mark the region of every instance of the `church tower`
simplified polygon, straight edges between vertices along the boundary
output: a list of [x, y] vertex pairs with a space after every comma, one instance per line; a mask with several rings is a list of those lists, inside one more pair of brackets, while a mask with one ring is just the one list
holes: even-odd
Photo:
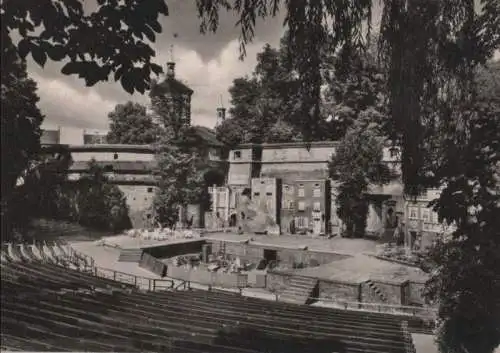
[[191, 123], [191, 98], [194, 91], [176, 78], [175, 69], [175, 63], [171, 57], [171, 60], [166, 63], [166, 74], [164, 80], [152, 86], [150, 94], [151, 98], [159, 97], [164, 98], [168, 105], [168, 112], [165, 112], [165, 115], [168, 115], [170, 119], [175, 119], [175, 124], [189, 126]]
[[216, 111], [217, 113], [216, 126], [218, 126], [222, 124], [225, 120], [226, 116], [226, 109], [222, 104], [222, 98], [221, 96], [219, 103], [219, 107], [217, 107]]

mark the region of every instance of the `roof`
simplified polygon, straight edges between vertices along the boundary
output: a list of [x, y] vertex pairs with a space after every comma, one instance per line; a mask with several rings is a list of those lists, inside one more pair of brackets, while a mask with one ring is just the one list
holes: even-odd
[[194, 91], [186, 85], [180, 81], [174, 78], [170, 77], [166, 77], [163, 81], [154, 86], [156, 93], [154, 94], [160, 93], [158, 94], [163, 94], [167, 92], [171, 92], [184, 94], [188, 94], [190, 95], [194, 93]]
[[198, 136], [203, 139], [206, 143], [213, 147], [221, 147], [225, 145], [217, 139], [214, 131], [206, 127], [202, 126], [193, 126], [194, 129]]

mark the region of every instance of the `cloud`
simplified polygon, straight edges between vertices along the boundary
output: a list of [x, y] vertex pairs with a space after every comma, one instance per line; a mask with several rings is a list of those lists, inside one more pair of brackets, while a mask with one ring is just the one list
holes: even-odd
[[[192, 123], [212, 127], [215, 123], [215, 111], [222, 93], [224, 105], [228, 106], [228, 91], [233, 79], [250, 73], [255, 65], [257, 52], [268, 42], [272, 45], [277, 45], [283, 32], [283, 13], [273, 20], [257, 21], [254, 43], [247, 46], [247, 56], [244, 62], [238, 61], [239, 51], [238, 39], [240, 31], [235, 26], [237, 19], [233, 14], [222, 11], [219, 17], [219, 27], [216, 34], [201, 35], [199, 29], [200, 21], [197, 16], [195, 1], [173, 0], [168, 1], [170, 16], [161, 18], [163, 30], [152, 47], [157, 51], [156, 63], [163, 65], [170, 59], [169, 46], [174, 44], [174, 58], [177, 64], [177, 78], [183, 81], [195, 91], [192, 103]], [[118, 104], [130, 100], [148, 105], [148, 96], [139, 94], [128, 95], [119, 84], [113, 81], [96, 84], [92, 87], [86, 87], [84, 81], [74, 76], [66, 76], [60, 73], [62, 63], [47, 62], [43, 69], [28, 57], [28, 72], [39, 84], [40, 107], [46, 116], [45, 126], [57, 125], [99, 129], [107, 128], [108, 124], [107, 114]], [[92, 11], [96, 4], [94, 0], [86, 2], [86, 11]], [[179, 35], [174, 39], [173, 33]]]
[[[40, 70], [31, 70], [31, 77], [38, 82], [38, 93], [41, 99], [39, 105], [46, 118], [44, 126], [52, 126], [56, 125], [98, 129], [106, 129], [108, 125], [107, 114], [114, 109], [115, 105], [130, 100], [147, 105], [149, 101], [147, 95], [136, 94], [132, 95], [127, 94], [121, 87], [119, 83], [114, 82], [100, 83], [93, 87], [86, 87], [83, 81], [74, 77], [65, 77], [61, 74], [52, 74], [45, 77]], [[178, 47], [175, 54], [176, 62], [176, 77], [185, 83], [195, 91], [192, 100], [192, 124], [211, 127], [215, 126], [215, 111], [219, 103], [221, 94], [224, 106], [229, 106], [229, 98], [228, 89], [231, 85], [234, 78], [243, 76], [251, 73], [256, 63], [256, 56], [263, 46], [262, 42], [249, 45], [247, 49], [247, 56], [244, 61], [239, 60], [239, 44], [237, 40], [231, 40], [220, 52], [217, 56], [207, 61], [195, 50], [182, 47]], [[168, 50], [162, 50], [157, 55], [156, 62], [165, 64], [169, 59]], [[35, 64], [30, 63], [30, 68]]]

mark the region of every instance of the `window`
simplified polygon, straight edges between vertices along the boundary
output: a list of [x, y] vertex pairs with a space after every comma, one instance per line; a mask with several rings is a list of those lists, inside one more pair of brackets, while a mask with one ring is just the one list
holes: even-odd
[[429, 222], [430, 220], [430, 210], [426, 208], [422, 209], [422, 220], [425, 222]]
[[302, 184], [300, 184], [298, 190], [298, 197], [303, 197], [305, 196], [304, 185]]
[[416, 207], [409, 207], [408, 214], [409, 214], [408, 218], [411, 219], [418, 219], [418, 208]]
[[113, 155], [114, 160], [117, 160], [119, 158], [117, 153], [114, 153], [114, 157]]
[[321, 189], [319, 184], [315, 184], [313, 191], [313, 197], [317, 198], [321, 197]]
[[254, 196], [260, 196], [260, 192], [254, 192]]
[[308, 226], [308, 218], [306, 217], [295, 217], [295, 221], [297, 228], [307, 228]]
[[241, 157], [241, 151], [234, 151], [233, 155], [234, 159], [240, 159]]
[[293, 209], [294, 207], [294, 202], [290, 200], [289, 202], [288, 200], [288, 207], [289, 209]]
[[147, 190], [148, 193], [152, 193], [153, 192], [153, 188], [152, 187], [148, 187]]
[[321, 203], [319, 202], [314, 202], [313, 207], [313, 211], [320, 211], [321, 209]]
[[299, 201], [298, 204], [298, 210], [300, 211], [304, 211], [305, 209], [305, 202], [303, 201]]

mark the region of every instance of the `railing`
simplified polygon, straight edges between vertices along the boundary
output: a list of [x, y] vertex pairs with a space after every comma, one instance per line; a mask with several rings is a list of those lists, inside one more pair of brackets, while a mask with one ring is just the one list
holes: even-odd
[[160, 279], [150, 278], [142, 276], [133, 275], [128, 273], [123, 272], [96, 266], [94, 268], [93, 275], [100, 278], [111, 279], [118, 282], [129, 284], [133, 285], [139, 288], [146, 288], [150, 291], [162, 290], [169, 289], [174, 289], [174, 285], [175, 283], [173, 279]]

